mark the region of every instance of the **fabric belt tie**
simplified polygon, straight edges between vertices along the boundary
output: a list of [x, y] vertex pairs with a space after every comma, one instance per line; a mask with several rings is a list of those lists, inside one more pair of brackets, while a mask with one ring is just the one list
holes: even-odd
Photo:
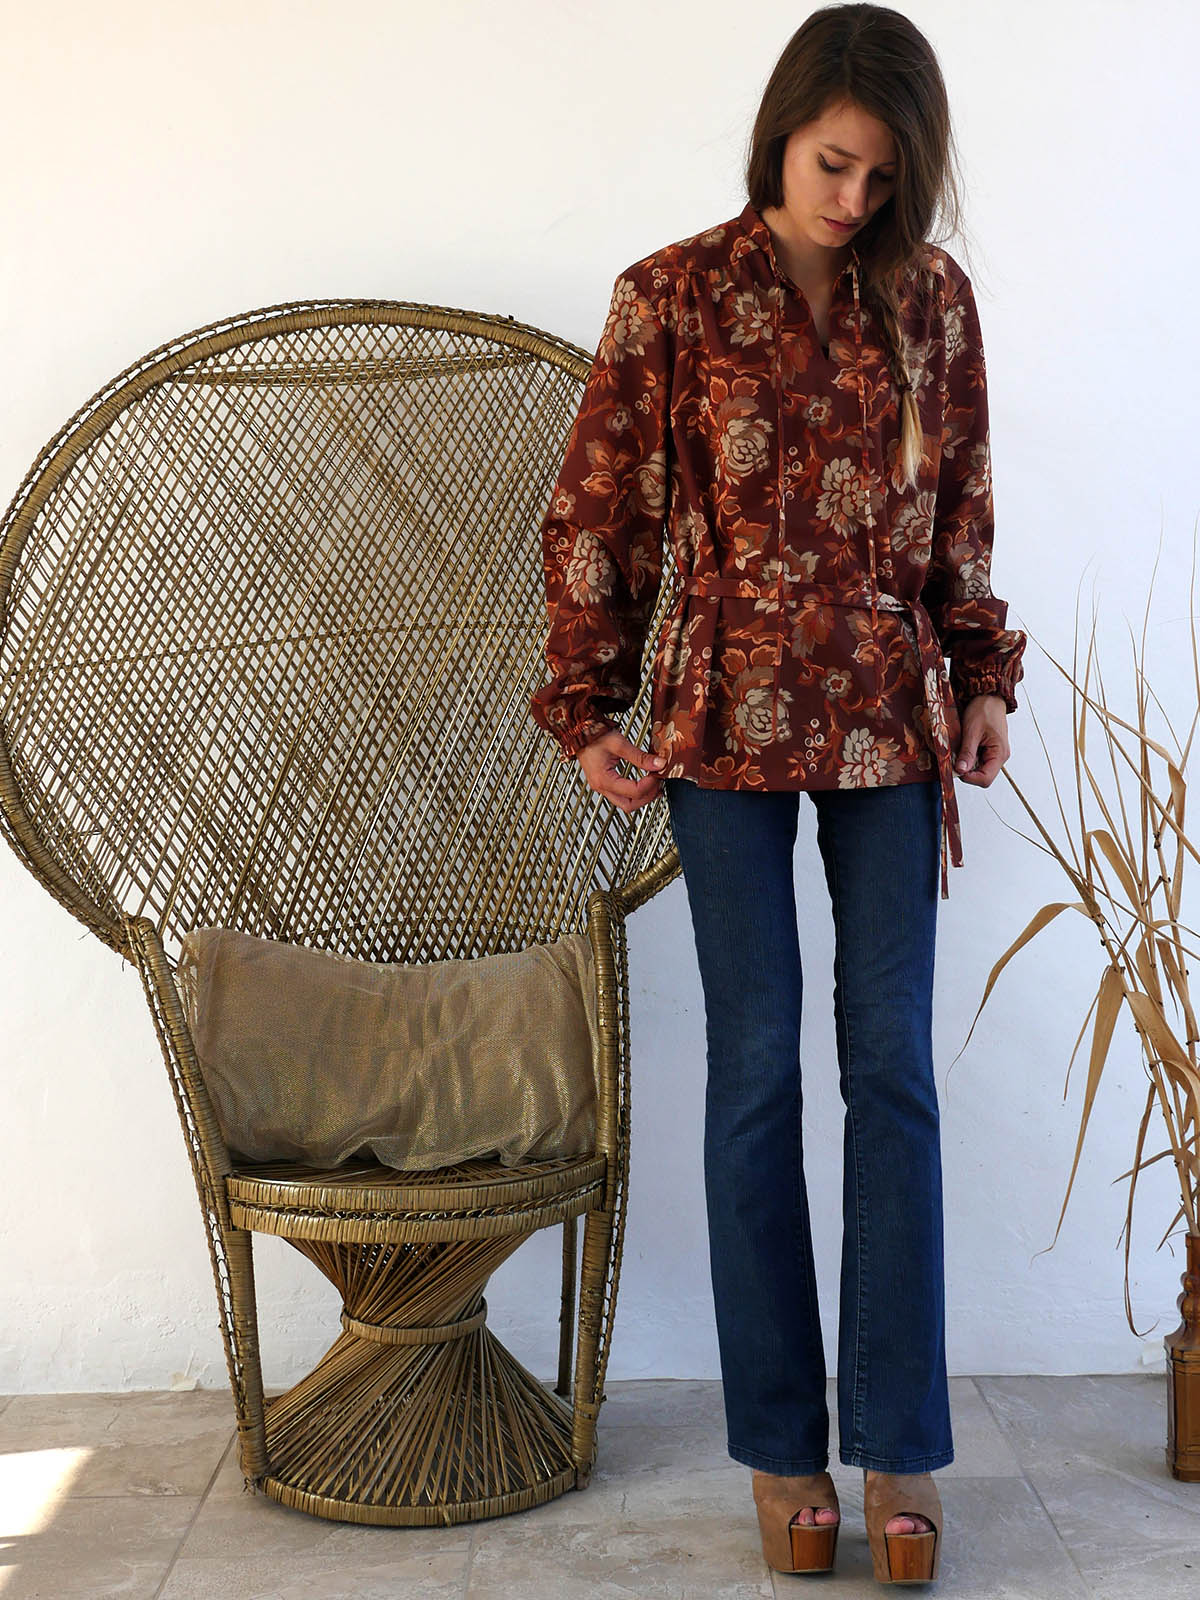
[[[956, 866], [963, 865], [960, 823], [954, 779], [953, 752], [950, 741], [948, 708], [954, 703], [944, 656], [928, 612], [919, 599], [905, 599], [861, 586], [845, 587], [822, 584], [801, 578], [784, 577], [768, 585], [759, 585], [752, 580], [692, 574], [682, 578], [682, 593], [704, 599], [730, 597], [779, 601], [781, 590], [812, 600], [817, 604], [850, 608], [907, 612], [913, 621], [922, 686], [942, 794], [941, 859], [941, 898], [949, 899], [948, 859]], [[706, 711], [710, 684], [705, 680]]]

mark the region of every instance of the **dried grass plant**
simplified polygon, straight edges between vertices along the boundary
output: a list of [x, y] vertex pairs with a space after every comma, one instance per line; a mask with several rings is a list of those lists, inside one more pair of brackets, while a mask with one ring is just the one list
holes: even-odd
[[[1088, 917], [1098, 934], [1105, 958], [1097, 989], [1068, 1062], [1065, 1100], [1076, 1055], [1090, 1028], [1090, 1052], [1076, 1147], [1052, 1246], [1057, 1240], [1081, 1156], [1085, 1136], [1122, 1007], [1127, 1007], [1139, 1036], [1148, 1085], [1131, 1167], [1114, 1181], [1129, 1180], [1123, 1236], [1125, 1317], [1136, 1335], [1129, 1293], [1129, 1265], [1134, 1197], [1139, 1174], [1170, 1156], [1178, 1174], [1181, 1202], [1158, 1245], [1160, 1250], [1182, 1218], [1186, 1234], [1200, 1234], [1200, 1034], [1189, 981], [1196, 934], [1182, 916], [1184, 865], [1198, 850], [1184, 831], [1188, 758], [1200, 715], [1200, 662], [1193, 602], [1197, 555], [1194, 538], [1188, 603], [1195, 707], [1183, 746], [1145, 673], [1146, 641], [1158, 556], [1151, 576], [1139, 648], [1130, 632], [1136, 694], [1135, 716], [1121, 716], [1106, 695], [1097, 649], [1095, 606], [1082, 678], [1079, 669], [1079, 604], [1077, 595], [1073, 668], [1071, 673], [1039, 645], [1047, 659], [1071, 686], [1074, 792], [1064, 800], [1041, 728], [1033, 718], [1051, 774], [1065, 841], [1058, 843], [1005, 768], [1004, 775], [1026, 811], [1039, 838], [1014, 830], [1051, 855], [1069, 879], [1077, 898], [1044, 904], [993, 966], [964, 1048], [1001, 973], [1016, 954], [1065, 910]], [[1148, 1130], [1156, 1108], [1166, 1131], [1166, 1145], [1153, 1156], [1144, 1155]], [[1148, 731], [1148, 714], [1153, 705], [1161, 715], [1175, 753]], [[1115, 795], [1101, 784], [1096, 769], [1111, 771]]]

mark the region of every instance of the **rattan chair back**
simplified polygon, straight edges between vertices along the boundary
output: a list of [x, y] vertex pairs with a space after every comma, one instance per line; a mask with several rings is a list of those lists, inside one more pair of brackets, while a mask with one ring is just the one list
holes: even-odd
[[[9, 842], [52, 892], [109, 945], [124, 950], [123, 913], [152, 919], [170, 956], [186, 928], [214, 924], [373, 960], [425, 961], [515, 949], [585, 927], [589, 892], [632, 880], [660, 860], [669, 842], [665, 803], [626, 814], [595, 797], [528, 714], [529, 695], [543, 682], [545, 621], [538, 532], [590, 360], [581, 349], [513, 320], [400, 302], [330, 301], [275, 307], [206, 328], [153, 352], [99, 392], [42, 452], [0, 526], [0, 796]], [[630, 737], [647, 744], [648, 686], [628, 720]]]

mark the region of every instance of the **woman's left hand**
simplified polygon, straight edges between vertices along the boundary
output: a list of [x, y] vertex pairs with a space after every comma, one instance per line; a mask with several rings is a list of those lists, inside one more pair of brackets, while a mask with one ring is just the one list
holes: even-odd
[[963, 782], [985, 787], [992, 783], [1010, 754], [1007, 732], [1007, 711], [1004, 696], [984, 693], [966, 702], [962, 717], [962, 736], [955, 758], [955, 772]]

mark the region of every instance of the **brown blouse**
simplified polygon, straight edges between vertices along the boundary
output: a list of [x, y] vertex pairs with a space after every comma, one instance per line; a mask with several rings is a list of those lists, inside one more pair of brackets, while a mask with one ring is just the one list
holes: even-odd
[[941, 895], [948, 898], [947, 856], [963, 864], [953, 765], [964, 704], [977, 694], [1000, 694], [1013, 712], [1026, 636], [1004, 626], [1008, 607], [989, 588], [993, 525], [985, 364], [974, 297], [965, 274], [942, 248], [929, 246], [903, 285], [899, 317], [925, 442], [915, 487], [898, 486], [899, 401], [876, 319], [863, 299], [856, 252], [834, 285], [827, 356], [804, 296], [778, 265], [763, 217], [749, 204], [737, 218], [656, 251], [620, 274], [542, 532], [551, 681], [531, 698], [530, 714], [558, 740], [563, 761], [610, 728], [636, 697], [650, 616], [664, 581], [675, 596], [654, 648], [651, 746], [669, 759], [661, 773], [714, 788], [829, 789], [939, 780], [943, 798]]

